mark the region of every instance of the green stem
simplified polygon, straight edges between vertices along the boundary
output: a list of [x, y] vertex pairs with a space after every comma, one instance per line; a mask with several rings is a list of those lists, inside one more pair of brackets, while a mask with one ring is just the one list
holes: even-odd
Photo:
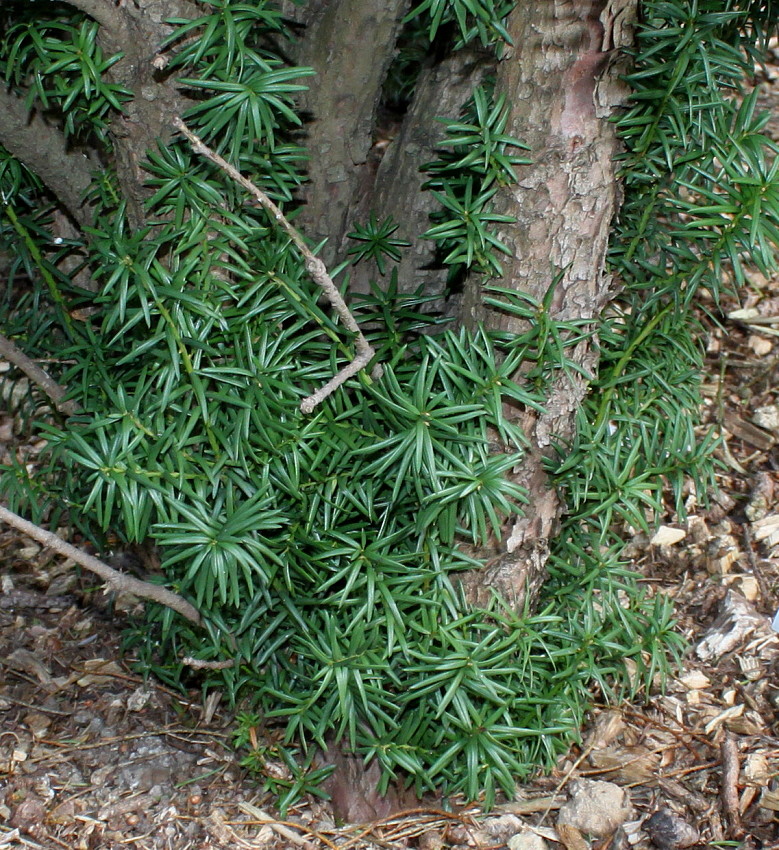
[[[674, 303], [669, 303], [650, 320], [628, 347], [613, 369], [611, 378], [614, 382], [624, 370], [636, 350], [653, 331], [665, 315], [674, 307]], [[611, 401], [617, 389], [616, 382], [604, 392], [598, 416], [595, 423], [594, 429], [597, 434], [604, 422], [609, 410]]]
[[72, 340], [74, 336], [74, 328], [73, 321], [67, 308], [67, 303], [54, 277], [51, 273], [35, 241], [16, 214], [11, 204], [7, 202], [4, 206], [6, 215], [28, 251], [43, 279], [46, 283], [53, 301], [58, 309], [62, 321], [68, 332]]

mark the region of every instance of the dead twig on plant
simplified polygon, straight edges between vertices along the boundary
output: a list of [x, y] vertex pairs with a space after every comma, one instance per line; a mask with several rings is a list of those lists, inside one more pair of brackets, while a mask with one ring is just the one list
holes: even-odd
[[71, 401], [65, 401], [66, 389], [59, 384], [44, 370], [25, 354], [8, 338], [0, 333], [0, 355], [18, 368], [34, 383], [41, 389], [52, 402], [57, 410], [66, 415], [74, 415], [78, 409], [77, 405]]
[[[249, 192], [287, 234], [304, 257], [305, 266], [315, 283], [322, 288], [330, 304], [348, 330], [355, 334], [356, 355], [352, 362], [339, 371], [331, 380], [300, 403], [301, 412], [308, 414], [347, 380], [369, 364], [376, 352], [365, 337], [337, 288], [329, 275], [323, 262], [313, 254], [298, 231], [291, 225], [282, 212], [265, 193], [204, 143], [187, 126], [180, 117], [175, 117], [172, 123], [190, 142], [193, 150], [210, 160]], [[382, 369], [378, 363], [371, 372], [375, 380], [381, 377]]]
[[197, 670], [204, 669], [219, 670], [232, 668], [235, 664], [235, 660], [231, 659], [216, 661], [212, 661], [197, 659], [191, 656], [186, 656], [181, 659], [181, 663], [192, 668]]
[[145, 582], [115, 570], [103, 562], [68, 543], [53, 533], [34, 524], [1, 506], [0, 507], [0, 519], [43, 545], [72, 560], [97, 575], [111, 586], [114, 590], [129, 592], [141, 598], [149, 599], [172, 609], [193, 623], [200, 624], [201, 617], [198, 611], [182, 597], [166, 588]]

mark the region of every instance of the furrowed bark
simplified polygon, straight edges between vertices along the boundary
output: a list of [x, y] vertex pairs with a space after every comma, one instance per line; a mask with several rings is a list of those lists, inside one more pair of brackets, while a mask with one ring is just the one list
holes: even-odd
[[[164, 68], [167, 59], [159, 54], [161, 42], [172, 30], [164, 21], [169, 17], [184, 17], [202, 14], [202, 9], [189, 0], [138, 0], [118, 6], [108, 0], [67, 0], [72, 6], [86, 13], [100, 24], [99, 39], [106, 57], [121, 51], [123, 58], [110, 69], [107, 77], [129, 89], [134, 96], [111, 124], [117, 175], [123, 194], [128, 203], [128, 216], [132, 227], [140, 227], [144, 222], [143, 203], [149, 192], [144, 187], [146, 176], [142, 164], [146, 151], [155, 148], [159, 137], [163, 142], [171, 135], [170, 118], [186, 109], [188, 101]], [[83, 197], [92, 180], [92, 173], [100, 168], [95, 155], [93, 162], [82, 150], [72, 149], [53, 119], [49, 122], [36, 110], [30, 111], [22, 100], [4, 88], [0, 90], [0, 144], [37, 174], [80, 226], [91, 224], [90, 212], [83, 207]]]
[[409, 0], [333, 0], [310, 22], [297, 61], [314, 68], [318, 75], [311, 80], [309, 90], [301, 99], [301, 107], [314, 118], [308, 129], [307, 145], [311, 155], [306, 205], [298, 219], [301, 227], [313, 241], [329, 240], [319, 256], [330, 266], [339, 254], [342, 239], [350, 223], [349, 211], [368, 164], [382, 84], [393, 56], [401, 19], [409, 5]]
[[[555, 275], [561, 273], [551, 310], [554, 319], [594, 319], [614, 293], [614, 285], [604, 269], [609, 227], [619, 203], [614, 158], [618, 148], [613, 124], [608, 119], [623, 96], [615, 64], [620, 48], [631, 39], [630, 19], [635, 10], [635, 0], [528, 0], [516, 6], [507, 23], [513, 44], [498, 67], [497, 90], [505, 94], [512, 110], [507, 131], [530, 145], [533, 165], [521, 167], [518, 184], [505, 190], [497, 209], [518, 219], [499, 234], [512, 253], [503, 261], [505, 285], [543, 299]], [[544, 415], [520, 414], [532, 448], [518, 477], [531, 495], [525, 516], [510, 527], [492, 564], [484, 572], [465, 579], [470, 597], [483, 604], [494, 588], [521, 610], [534, 596], [544, 581], [548, 539], [553, 536], [561, 505], [543, 467], [544, 458], [551, 455], [553, 442], [572, 436], [575, 414], [586, 392], [589, 380], [582, 374], [561, 374], [552, 385]], [[519, 330], [517, 319], [483, 306], [478, 281], [470, 281], [465, 295], [464, 320], [472, 324], [479, 320], [496, 329]], [[592, 374], [598, 362], [593, 339], [568, 352], [587, 374]]]

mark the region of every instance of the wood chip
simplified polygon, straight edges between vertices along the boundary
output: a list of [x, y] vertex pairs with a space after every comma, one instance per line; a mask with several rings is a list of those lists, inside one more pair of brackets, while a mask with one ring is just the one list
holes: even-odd
[[759, 806], [774, 812], [779, 812], [779, 790], [774, 791], [764, 788], [759, 802]]
[[771, 514], [752, 523], [751, 526], [754, 536], [757, 541], [767, 541], [767, 545], [772, 546], [779, 542], [779, 514]]
[[762, 634], [770, 632], [770, 625], [768, 619], [758, 613], [755, 608], [742, 596], [730, 589], [721, 604], [719, 616], [704, 638], [697, 646], [696, 653], [701, 660], [710, 661], [718, 658], [737, 647], [748, 637], [757, 632]]
[[559, 840], [567, 850], [589, 850], [589, 844], [583, 837], [580, 831], [573, 826], [568, 824], [558, 824], [556, 828]]
[[731, 411], [725, 411], [723, 418], [723, 424], [725, 428], [732, 436], [749, 444], [757, 448], [762, 451], [767, 451], [775, 444], [776, 438], [771, 434], [739, 416]]

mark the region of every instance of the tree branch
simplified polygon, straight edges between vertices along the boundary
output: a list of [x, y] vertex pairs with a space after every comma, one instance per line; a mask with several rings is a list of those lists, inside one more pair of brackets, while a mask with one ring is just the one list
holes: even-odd
[[91, 17], [113, 34], [123, 28], [126, 24], [126, 18], [122, 10], [110, 0], [63, 0], [67, 3], [78, 9]]
[[99, 576], [116, 590], [129, 592], [141, 598], [149, 599], [172, 609], [193, 623], [200, 624], [202, 618], [196, 608], [182, 597], [166, 588], [145, 582], [117, 571], [98, 559], [73, 546], [52, 533], [32, 523], [0, 506], [0, 519], [43, 545], [72, 560]]
[[[304, 257], [306, 268], [314, 280], [324, 291], [329, 302], [348, 330], [355, 334], [356, 358], [316, 392], [302, 401], [300, 407], [301, 411], [307, 414], [352, 376], [366, 366], [375, 355], [375, 351], [365, 337], [328, 273], [324, 263], [311, 252], [300, 233], [290, 224], [281, 211], [269, 197], [231, 165], [201, 141], [186, 125], [181, 118], [175, 117], [172, 123], [189, 140], [194, 151], [213, 162], [253, 196], [259, 204], [271, 214], [277, 223], [289, 236]], [[383, 371], [378, 363], [371, 374], [377, 380]]]
[[43, 390], [59, 412], [68, 415], [74, 415], [78, 409], [77, 405], [71, 401], [65, 401], [66, 389], [56, 382], [52, 377], [25, 354], [8, 338], [0, 333], [0, 353], [5, 359], [19, 368], [32, 381]]
[[90, 218], [83, 203], [84, 196], [92, 181], [92, 166], [84, 154], [67, 149], [65, 137], [57, 128], [47, 123], [40, 113], [28, 109], [23, 100], [4, 88], [0, 86], [0, 144], [38, 176], [52, 193], [56, 196], [80, 225], [90, 224]]

